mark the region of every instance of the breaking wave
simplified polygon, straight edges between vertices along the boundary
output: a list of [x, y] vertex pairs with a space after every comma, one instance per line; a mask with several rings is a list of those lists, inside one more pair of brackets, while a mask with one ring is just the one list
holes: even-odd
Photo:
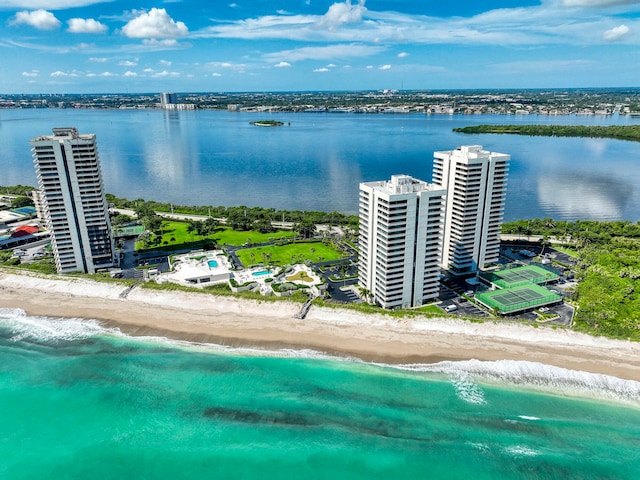
[[[420, 364], [392, 365], [375, 363], [371, 365], [403, 371], [435, 373], [446, 376], [454, 387], [459, 398], [474, 405], [486, 403], [482, 385], [487, 384], [526, 386], [554, 393], [630, 402], [636, 404], [640, 403], [640, 382], [622, 379], [607, 375], [571, 370], [535, 362], [507, 360], [492, 361], [467, 360], [463, 361], [445, 361], [434, 364]], [[242, 347], [188, 342], [161, 337], [137, 337], [125, 335], [117, 328], [108, 328], [98, 321], [79, 318], [60, 318], [29, 316], [23, 310], [0, 308], [0, 326], [11, 341], [17, 341], [56, 343], [83, 340], [97, 336], [107, 336], [125, 338], [140, 342], [152, 342], [175, 347], [230, 355], [290, 358], [306, 358], [352, 362], [362, 365], [369, 364], [357, 358], [342, 357], [314, 350], [289, 348], [277, 349], [265, 349], [258, 347]]]
[[403, 365], [397, 367], [406, 370], [421, 372], [431, 372], [443, 374], [455, 381], [456, 378], [464, 378], [468, 380], [486, 383], [509, 384], [534, 387], [545, 390], [567, 394], [599, 398], [604, 398], [635, 403], [640, 402], [640, 382], [629, 380], [624, 380], [613, 376], [566, 369], [536, 362], [507, 360], [491, 361], [467, 360], [465, 361], [446, 361], [433, 364], [425, 364]]

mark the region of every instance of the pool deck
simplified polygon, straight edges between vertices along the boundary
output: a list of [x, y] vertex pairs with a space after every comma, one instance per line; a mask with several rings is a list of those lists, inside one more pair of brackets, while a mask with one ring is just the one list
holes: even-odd
[[[160, 275], [157, 281], [161, 283], [168, 282], [172, 282], [188, 286], [205, 286], [212, 283], [217, 283], [228, 281], [231, 277], [231, 267], [222, 249], [213, 251], [197, 252], [175, 256], [170, 264], [174, 271], [166, 273]], [[219, 264], [215, 267], [210, 267], [209, 262], [213, 260]]]

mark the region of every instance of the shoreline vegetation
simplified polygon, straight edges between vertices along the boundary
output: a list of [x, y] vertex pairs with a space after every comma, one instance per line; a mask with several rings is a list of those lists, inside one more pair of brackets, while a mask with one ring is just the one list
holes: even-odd
[[601, 138], [609, 138], [621, 140], [636, 141], [640, 141], [640, 125], [610, 126], [573, 126], [551, 125], [490, 125], [482, 124], [475, 126], [470, 126], [459, 128], [454, 128], [452, 131], [467, 134], [511, 134], [531, 136], [572, 137]]
[[266, 309], [264, 301], [209, 295], [193, 292], [157, 291], [144, 288], [133, 288], [124, 299], [120, 295], [127, 285], [115, 282], [101, 283], [89, 279], [55, 276], [44, 276], [25, 272], [13, 273], [3, 269], [0, 273], [0, 308], [23, 309], [28, 315], [52, 317], [96, 319], [131, 336], [159, 336], [196, 343], [210, 343], [232, 347], [256, 347], [260, 349], [308, 349], [342, 357], [389, 364], [409, 364], [476, 359], [483, 361], [526, 361], [542, 363], [572, 370], [608, 375], [629, 380], [640, 380], [640, 343], [594, 337], [565, 329], [537, 328], [502, 320], [479, 322], [423, 315], [401, 318], [382, 312], [364, 315], [356, 311], [313, 305], [304, 321], [293, 317], [300, 305], [293, 302], [269, 302]]
[[251, 125], [263, 127], [268, 127], [283, 126], [284, 122], [272, 120], [258, 120], [260, 121], [255, 121], [249, 122]]
[[[577, 307], [572, 329], [593, 335], [617, 339], [640, 341], [640, 222], [620, 221], [607, 222], [586, 220], [566, 221], [545, 218], [503, 223], [501, 233], [515, 235], [526, 241], [533, 235], [545, 247], [551, 243], [568, 246], [572, 255], [579, 261], [570, 272], [567, 266], [555, 265], [573, 275], [580, 281], [567, 299]], [[334, 212], [278, 211], [256, 207], [200, 207], [178, 206], [140, 199], [132, 201], [107, 195], [109, 203], [114, 206], [134, 209], [139, 220], [148, 231], [168, 235], [179, 236], [167, 228], [168, 222], [159, 217], [156, 212], [178, 211], [182, 214], [207, 214], [226, 219], [225, 228], [230, 229], [230, 235], [221, 236], [221, 227], [216, 224], [212, 231], [200, 232], [197, 227], [206, 225], [205, 221], [196, 222], [193, 235], [201, 236], [197, 244], [203, 248], [210, 242], [240, 246], [251, 236], [253, 242], [264, 236], [277, 235], [274, 225], [286, 220], [294, 230], [307, 231], [306, 237], [313, 236], [316, 224], [340, 225], [349, 234], [341, 239], [353, 247], [357, 217]], [[40, 262], [19, 267], [27, 270], [51, 273], [52, 265]], [[11, 251], [0, 251], [0, 263], [9, 266], [17, 263], [10, 259]], [[121, 214], [113, 217], [112, 224], [116, 226], [133, 218]], [[24, 194], [26, 186], [0, 187], [0, 192], [12, 190]], [[381, 308], [372, 306], [368, 309], [359, 308], [363, 314], [376, 313]], [[150, 251], [177, 246], [163, 244], [158, 246], [148, 245]], [[252, 263], [260, 262], [262, 255], [258, 250]], [[219, 289], [211, 294], [223, 294]], [[193, 240], [188, 245], [196, 246]]]

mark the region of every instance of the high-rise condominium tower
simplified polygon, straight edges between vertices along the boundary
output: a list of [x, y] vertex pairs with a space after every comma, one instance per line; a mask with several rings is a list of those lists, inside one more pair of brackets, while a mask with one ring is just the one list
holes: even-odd
[[503, 219], [510, 155], [486, 151], [479, 145], [460, 147], [454, 150], [434, 152], [433, 182], [447, 189], [442, 266], [453, 274], [462, 275], [472, 273], [498, 260], [501, 224]]
[[51, 233], [52, 244], [57, 271], [63, 273], [78, 271], [94, 273], [96, 269], [113, 266], [114, 262], [114, 245], [94, 134], [78, 134], [77, 128], [53, 128], [53, 136], [39, 136], [30, 141], [39, 185], [42, 208], [47, 226]]
[[359, 210], [360, 223], [359, 244], [359, 285], [368, 291], [372, 301], [386, 308], [419, 306], [438, 295], [443, 223], [443, 209], [446, 190], [438, 185], [433, 185], [405, 175], [393, 175], [389, 181], [360, 183]]

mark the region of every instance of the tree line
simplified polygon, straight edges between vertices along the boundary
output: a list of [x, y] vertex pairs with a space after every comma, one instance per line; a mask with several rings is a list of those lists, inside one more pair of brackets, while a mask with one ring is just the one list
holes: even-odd
[[281, 221], [295, 223], [309, 222], [315, 224], [324, 224], [350, 226], [358, 226], [358, 215], [348, 215], [338, 212], [331, 212], [278, 210], [271, 208], [239, 206], [228, 207], [222, 206], [189, 206], [153, 201], [147, 201], [142, 199], [130, 200], [107, 194], [107, 201], [109, 205], [118, 208], [136, 210], [145, 210], [190, 215], [200, 215], [226, 219], [227, 224], [237, 230], [258, 230], [267, 229], [264, 233], [270, 231], [271, 223]]
[[462, 127], [453, 129], [454, 132], [470, 134], [486, 133], [497, 134], [513, 134], [533, 136], [579, 137], [598, 138], [610, 138], [635, 141], [640, 141], [640, 125], [589, 126], [570, 126], [548, 125], [490, 125], [482, 124], [482, 125]]
[[537, 218], [528, 220], [521, 220], [503, 223], [501, 233], [526, 236], [539, 235], [546, 237], [552, 237], [581, 245], [606, 243], [615, 237], [640, 238], [640, 221], [634, 223], [629, 221], [612, 221], [578, 220], [574, 221], [556, 220], [549, 218]]

